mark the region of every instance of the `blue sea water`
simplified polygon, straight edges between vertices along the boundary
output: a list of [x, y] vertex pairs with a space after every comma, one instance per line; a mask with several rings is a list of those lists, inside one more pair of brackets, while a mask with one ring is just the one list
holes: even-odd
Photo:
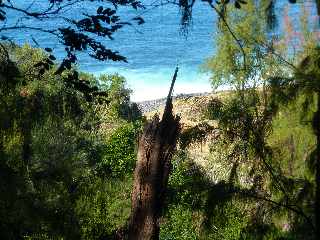
[[[145, 21], [144, 25], [124, 27], [114, 34], [114, 40], [102, 39], [106, 46], [127, 57], [128, 63], [107, 61], [101, 62], [94, 59], [85, 54], [79, 54], [79, 69], [98, 75], [104, 73], [118, 73], [127, 79], [128, 85], [133, 91], [131, 98], [135, 101], [139, 101], [160, 98], [167, 95], [173, 73], [177, 64], [180, 68], [175, 88], [175, 94], [184, 93], [211, 91], [209, 76], [200, 72], [199, 67], [214, 51], [212, 35], [214, 31], [216, 15], [206, 4], [198, 1], [193, 9], [193, 18], [187, 35], [181, 33], [181, 26], [180, 21], [181, 15], [178, 7], [171, 5], [167, 5], [154, 8], [150, 6], [151, 0], [145, 0], [147, 9], [139, 12], [126, 8], [119, 8], [119, 15], [129, 20], [137, 14], [142, 15]], [[62, 59], [65, 53], [63, 46], [49, 34], [45, 34], [34, 31], [11, 31], [6, 34], [20, 44], [27, 43], [36, 46], [34, 39], [40, 47], [52, 47], [58, 59]], [[67, 11], [64, 16], [81, 17], [81, 13], [94, 13], [97, 7], [78, 4]], [[21, 24], [43, 27], [47, 29], [55, 28], [63, 22], [58, 18], [43, 22], [40, 22], [25, 18]], [[44, 9], [48, 1], [36, 1], [37, 5], [32, 5], [33, 9]], [[18, 20], [20, 15], [8, 12], [10, 18], [8, 25]], [[22, 6], [26, 6], [31, 2], [18, 0], [17, 2]]]
[[[142, 15], [146, 24], [133, 27], [127, 26], [115, 33], [114, 40], [99, 39], [108, 47], [127, 57], [128, 63], [107, 61], [103, 63], [92, 58], [87, 54], [79, 54], [79, 69], [96, 75], [107, 73], [118, 73], [127, 79], [128, 85], [133, 91], [131, 98], [135, 101], [147, 100], [166, 97], [175, 67], [179, 65], [180, 69], [175, 87], [175, 94], [184, 93], [206, 92], [211, 90], [209, 75], [201, 72], [200, 67], [206, 59], [214, 54], [214, 41], [216, 14], [203, 2], [197, 0], [193, 10], [193, 18], [187, 35], [181, 34], [181, 26], [180, 21], [181, 15], [178, 7], [171, 5], [165, 5], [154, 9], [151, 5], [155, 0], [144, 0], [143, 3], [147, 6], [147, 10], [137, 11], [126, 8], [120, 8], [118, 13], [125, 21], [137, 15]], [[42, 22], [29, 18], [20, 19], [21, 15], [9, 11], [7, 25], [18, 24], [53, 29], [63, 25], [63, 21], [59, 17], [69, 17], [81, 19], [83, 13], [94, 14], [98, 5], [84, 3], [72, 6], [59, 16]], [[64, 48], [52, 35], [33, 31], [18, 31], [0, 32], [21, 44], [26, 42], [34, 46], [53, 48], [55, 56], [62, 60], [65, 54]], [[32, 9], [44, 10], [48, 5], [48, 0], [29, 1], [19, 0], [11, 1], [23, 8], [34, 2]], [[297, 16], [298, 6], [288, 4], [287, 0], [279, 1], [277, 8], [278, 15], [281, 16], [286, 6], [290, 7], [289, 15]], [[314, 3], [310, 3], [309, 7], [313, 16], [315, 10]], [[101, 5], [106, 4], [101, 1]]]

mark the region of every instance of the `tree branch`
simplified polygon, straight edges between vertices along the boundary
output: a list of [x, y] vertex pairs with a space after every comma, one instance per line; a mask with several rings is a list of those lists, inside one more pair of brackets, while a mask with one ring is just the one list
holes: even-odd
[[314, 232], [315, 228], [314, 225], [312, 221], [298, 206], [285, 204], [280, 203], [270, 199], [263, 196], [261, 196], [247, 192], [241, 192], [242, 195], [259, 200], [265, 201], [279, 207], [288, 209], [289, 210], [303, 217], [310, 225]]
[[59, 35], [57, 31], [58, 30], [46, 30], [42, 28], [38, 27], [32, 27], [21, 25], [20, 26], [4, 27], [0, 28], [0, 32], [5, 31], [15, 30], [22, 29], [26, 29], [38, 31], [46, 33], [52, 34], [58, 37], [59, 37]]
[[238, 39], [225, 18], [224, 14], [221, 13], [214, 5], [211, 1], [207, 0], [206, 1], [212, 9], [214, 9], [219, 16], [221, 20], [222, 20], [224, 24], [227, 28], [229, 32], [238, 45], [242, 53], [243, 57], [243, 66], [245, 72], [247, 68], [246, 59], [246, 54], [243, 47], [241, 42], [240, 39]]

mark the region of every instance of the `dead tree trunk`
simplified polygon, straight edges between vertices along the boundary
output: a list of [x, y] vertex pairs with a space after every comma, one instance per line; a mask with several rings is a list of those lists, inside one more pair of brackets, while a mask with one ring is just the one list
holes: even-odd
[[175, 149], [177, 139], [180, 129], [179, 118], [173, 116], [172, 109], [172, 90], [177, 76], [178, 68], [176, 69], [167, 99], [164, 113], [161, 122], [157, 115], [147, 124], [139, 141], [138, 156], [137, 162], [134, 174], [134, 181], [132, 195], [132, 209], [129, 226], [128, 236], [129, 240], [150, 240], [159, 238], [159, 220], [163, 205], [171, 164], [171, 159]]

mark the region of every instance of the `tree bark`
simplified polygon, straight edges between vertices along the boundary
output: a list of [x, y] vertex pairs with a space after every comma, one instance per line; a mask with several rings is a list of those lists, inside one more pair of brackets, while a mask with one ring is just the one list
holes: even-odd
[[176, 143], [180, 130], [179, 118], [173, 116], [172, 109], [172, 99], [171, 94], [178, 70], [177, 68], [174, 75], [168, 97], [164, 113], [161, 122], [157, 115], [147, 124], [139, 141], [138, 153], [138, 157], [134, 175], [134, 181], [132, 195], [132, 208], [129, 226], [128, 236], [129, 240], [144, 240], [159, 239], [159, 221], [161, 214], [169, 175], [171, 167], [171, 159], [176, 147]]

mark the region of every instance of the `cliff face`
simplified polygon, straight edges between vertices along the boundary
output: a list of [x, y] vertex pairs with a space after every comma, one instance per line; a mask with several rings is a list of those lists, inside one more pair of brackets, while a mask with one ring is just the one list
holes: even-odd
[[[173, 114], [180, 116], [181, 132], [178, 142], [177, 149], [183, 149], [187, 152], [190, 159], [199, 166], [205, 169], [211, 169], [211, 170], [206, 173], [211, 176], [213, 174], [211, 165], [210, 145], [214, 139], [216, 132], [217, 123], [214, 121], [206, 119], [205, 112], [206, 107], [211, 99], [220, 99], [222, 100], [230, 93], [226, 92], [220, 92], [216, 93], [211, 93], [182, 95], [178, 96], [173, 99]], [[146, 118], [151, 120], [155, 114], [162, 116], [164, 109], [165, 99], [158, 99], [160, 100], [148, 101], [139, 103], [140, 109], [143, 111]], [[195, 141], [191, 141], [193, 137]], [[184, 142], [185, 139], [188, 143]]]
[[[204, 122], [208, 123], [210, 125], [214, 125], [214, 121], [210, 121], [205, 119], [204, 112], [205, 108], [210, 100], [217, 98], [222, 99], [226, 96], [228, 92], [222, 91], [223, 92], [211, 93], [189, 94], [182, 94], [177, 96], [173, 98], [173, 108], [174, 114], [178, 115], [182, 119], [180, 120], [183, 130], [197, 125]], [[154, 100], [137, 103], [140, 109], [147, 118], [147, 119], [151, 119], [155, 114], [162, 115], [164, 108], [165, 102], [165, 98], [161, 99]]]
[[[147, 101], [137, 102], [138, 105], [140, 110], [145, 114], [147, 114], [151, 112], [156, 112], [160, 110], [158, 109], [163, 109], [164, 106], [166, 101], [166, 98], [160, 98], [162, 99], [149, 100]], [[210, 93], [193, 93], [191, 94], [180, 94], [176, 96], [173, 97], [173, 102], [174, 106], [177, 101], [186, 100], [198, 97], [206, 97], [214, 94]]]

